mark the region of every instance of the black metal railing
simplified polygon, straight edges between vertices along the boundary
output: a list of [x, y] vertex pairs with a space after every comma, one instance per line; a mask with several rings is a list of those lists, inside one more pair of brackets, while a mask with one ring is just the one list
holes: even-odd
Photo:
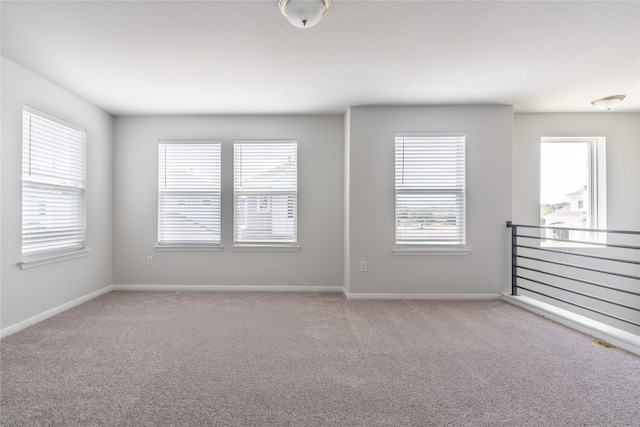
[[556, 301], [574, 307], [635, 327], [640, 328], [640, 295], [640, 231], [565, 228], [561, 227], [512, 224], [511, 220], [506, 223], [511, 229], [511, 252], [512, 295], [518, 295], [519, 290], [525, 291], [528, 296]]

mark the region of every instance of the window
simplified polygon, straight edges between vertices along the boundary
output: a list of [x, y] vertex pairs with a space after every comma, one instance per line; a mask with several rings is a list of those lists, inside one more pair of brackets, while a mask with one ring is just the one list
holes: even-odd
[[297, 141], [234, 141], [234, 241], [239, 244], [292, 244], [297, 242]]
[[86, 134], [85, 130], [31, 108], [24, 106], [23, 112], [22, 159], [22, 255], [27, 256], [50, 253], [79, 251], [85, 247], [85, 154]]
[[[540, 225], [568, 228], [606, 228], [605, 189], [605, 143], [604, 138], [542, 138], [541, 144], [540, 173]], [[588, 232], [545, 229], [543, 237], [568, 239], [588, 242], [597, 237]], [[546, 245], [560, 245], [564, 243], [549, 240], [542, 242]]]
[[221, 160], [220, 155], [221, 145], [219, 141], [160, 141], [159, 146], [159, 193], [158, 248], [175, 247], [219, 246], [221, 242]]
[[396, 244], [407, 245], [427, 245], [464, 246], [466, 242], [465, 231], [465, 134], [429, 134], [409, 135], [397, 134], [395, 140], [395, 236]]

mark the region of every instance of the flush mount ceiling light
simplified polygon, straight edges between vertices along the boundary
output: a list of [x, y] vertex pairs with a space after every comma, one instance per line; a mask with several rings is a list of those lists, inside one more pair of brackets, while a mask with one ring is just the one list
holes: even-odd
[[612, 95], [614, 96], [609, 96], [598, 99], [591, 102], [593, 106], [600, 110], [607, 111], [616, 106], [625, 99], [625, 95]]
[[293, 26], [300, 28], [308, 28], [312, 27], [318, 23], [330, 4], [331, 0], [279, 0], [279, 6], [281, 11]]

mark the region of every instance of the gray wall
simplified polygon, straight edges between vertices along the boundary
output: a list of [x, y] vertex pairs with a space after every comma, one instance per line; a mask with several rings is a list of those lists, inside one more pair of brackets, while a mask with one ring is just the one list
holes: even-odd
[[[115, 120], [114, 219], [114, 284], [153, 285], [157, 284], [176, 285], [262, 286], [267, 285], [290, 286], [341, 286], [343, 262], [343, 134], [344, 120], [342, 116], [222, 116], [122, 117]], [[233, 242], [233, 174], [232, 143], [234, 139], [296, 139], [298, 143], [299, 209], [298, 230], [299, 252], [233, 252], [230, 247]], [[157, 140], [177, 140], [181, 139], [216, 139], [222, 141], [222, 252], [155, 252], [154, 247], [157, 239]], [[146, 266], [146, 258], [153, 255], [153, 266]]]
[[[344, 116], [147, 116], [114, 118], [9, 60], [2, 58], [1, 243], [1, 325], [2, 329], [114, 284], [152, 285], [289, 286], [342, 286], [352, 295], [463, 295], [495, 294], [509, 289], [509, 240], [505, 220], [535, 224], [538, 219], [539, 169], [539, 144], [541, 136], [603, 136], [607, 138], [608, 228], [640, 229], [640, 114], [599, 113], [581, 114], [513, 114], [511, 106], [351, 107]], [[81, 258], [20, 271], [18, 264], [21, 248], [21, 106], [28, 105], [87, 129], [87, 240], [90, 254]], [[393, 139], [396, 132], [465, 132], [467, 136], [467, 229], [470, 252], [467, 256], [394, 256], [394, 160]], [[297, 139], [299, 143], [299, 252], [232, 252], [232, 139], [264, 139]], [[156, 252], [157, 204], [157, 141], [163, 139], [219, 139], [223, 141], [222, 252]], [[358, 263], [367, 260], [369, 271], [360, 273]], [[155, 259], [152, 267], [145, 264], [149, 254]]]
[[[111, 116], [64, 90], [3, 57], [2, 62], [1, 89], [2, 93], [1, 116], [2, 125], [1, 216], [1, 328], [6, 327], [111, 285], [112, 281], [112, 138], [113, 120]], [[87, 257], [21, 270], [17, 264], [21, 257], [21, 167], [22, 105], [26, 105], [87, 129], [86, 198], [87, 247], [91, 250]]]
[[[589, 113], [537, 114], [516, 114], [514, 120], [513, 164], [514, 172], [514, 223], [539, 224], [540, 164], [540, 142], [542, 137], [606, 137], [606, 165], [607, 229], [640, 230], [640, 132], [640, 113]], [[527, 286], [542, 291], [605, 311], [640, 322], [640, 314], [591, 300], [573, 296], [527, 282]], [[640, 282], [596, 273], [582, 272], [567, 268], [556, 272], [640, 292]], [[591, 259], [581, 260], [571, 257], [554, 256], [555, 260], [573, 263], [586, 263], [591, 267], [612, 270], [633, 275], [640, 275], [640, 268], [634, 264], [606, 263]], [[574, 289], [631, 305], [637, 304], [638, 298], [625, 294], [610, 292], [592, 287], [586, 288], [572, 282], [564, 284]], [[586, 248], [571, 248], [572, 251], [580, 251], [597, 255], [640, 260], [640, 253], [600, 247]], [[637, 328], [605, 317], [551, 300], [544, 301], [562, 307], [594, 319], [637, 334]], [[611, 234], [607, 239], [611, 243], [639, 245], [640, 241], [636, 238], [624, 238]], [[549, 281], [548, 275], [537, 279]]]
[[[508, 279], [506, 235], [505, 221], [511, 218], [512, 201], [511, 150], [513, 113], [511, 106], [434, 106], [430, 107], [354, 107], [350, 108], [349, 151], [349, 243], [350, 273], [347, 281], [351, 294], [497, 294], [505, 289]], [[393, 254], [394, 239], [394, 138], [397, 132], [466, 132], [467, 178], [467, 243], [472, 252], [465, 256], [439, 256], [435, 255], [399, 256]], [[368, 272], [359, 272], [359, 261], [368, 261]]]
[[537, 225], [539, 220], [540, 168], [540, 145], [541, 137], [606, 137], [607, 179], [607, 228], [616, 229], [639, 230], [640, 224], [640, 113], [559, 113], [557, 114], [515, 114], [514, 121], [513, 164], [514, 172], [514, 222]]

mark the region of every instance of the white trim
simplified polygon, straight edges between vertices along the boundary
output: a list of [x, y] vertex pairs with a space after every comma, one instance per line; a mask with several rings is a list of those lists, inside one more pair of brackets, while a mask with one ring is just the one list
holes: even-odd
[[[28, 262], [31, 258], [40, 259], [39, 254], [53, 255], [70, 252], [86, 247], [86, 174], [87, 140], [86, 130], [67, 122], [24, 105], [22, 116], [22, 170], [21, 174], [22, 188], [22, 254], [24, 263], [19, 264], [21, 269], [29, 267]], [[60, 204], [53, 204], [54, 199], [58, 200]], [[32, 266], [43, 265], [37, 263]]]
[[631, 333], [597, 321], [561, 308], [537, 300], [533, 298], [521, 295], [516, 296], [508, 294], [503, 294], [502, 299], [517, 306], [540, 315], [547, 318], [598, 339], [601, 339], [620, 348], [624, 349], [640, 356], [640, 336]]
[[53, 308], [7, 327], [0, 330], [0, 339], [4, 338], [26, 328], [36, 324], [51, 317], [61, 313], [113, 290], [113, 286], [109, 285], [101, 289]]
[[192, 139], [194, 140], [186, 139], [181, 139], [173, 140], [169, 139], [167, 140], [158, 140], [158, 144], [201, 144], [222, 143], [222, 139]]
[[160, 244], [155, 245], [155, 250], [158, 252], [220, 252], [224, 249], [222, 245], [190, 245], [168, 244], [164, 245]]
[[300, 246], [293, 244], [284, 244], [280, 245], [274, 244], [236, 244], [231, 246], [231, 250], [235, 252], [296, 252], [300, 250]]
[[39, 116], [44, 119], [65, 127], [67, 127], [77, 132], [82, 133], [86, 136], [87, 132], [86, 129], [72, 123], [66, 121], [57, 117], [46, 113], [42, 111], [24, 104], [23, 105], [23, 111], [34, 115]]
[[[233, 143], [233, 237], [234, 245], [231, 250], [238, 251], [296, 251], [300, 248], [294, 249], [233, 249], [245, 245], [259, 245], [263, 243], [267, 246], [283, 243], [288, 243], [295, 247], [298, 237], [298, 210], [299, 204], [298, 191], [299, 185], [298, 150], [298, 139], [235, 139]], [[287, 213], [290, 206], [289, 201], [294, 200], [292, 222], [293, 230], [286, 242], [278, 241], [274, 235], [269, 236], [266, 234], [256, 238], [258, 242], [240, 238], [240, 217], [243, 211], [238, 202], [243, 195], [250, 198], [257, 197], [287, 196]], [[263, 162], [249, 153], [244, 154], [242, 148], [250, 146], [265, 146], [272, 149], [283, 146], [293, 147], [293, 153], [289, 153], [288, 161], [284, 163], [293, 163], [295, 171], [295, 179], [291, 180], [288, 172], [278, 173], [279, 182], [283, 185], [269, 188], [254, 184], [248, 185], [242, 183], [243, 170], [246, 162], [248, 169], [258, 165], [262, 166]], [[273, 173], [269, 173], [269, 178], [262, 176], [258, 181], [262, 183], [273, 179]], [[276, 154], [281, 154], [280, 148], [277, 149]], [[254, 178], [263, 175], [258, 173]], [[246, 222], [253, 223], [252, 219]], [[247, 227], [252, 228], [251, 223]]]
[[255, 145], [271, 143], [298, 143], [298, 139], [288, 139], [286, 138], [282, 139], [274, 138], [276, 139], [262, 138], [260, 139], [234, 139], [233, 144], [239, 143], [244, 144], [255, 144]]
[[435, 137], [466, 137], [466, 132], [400, 132], [396, 133], [396, 137], [412, 138]]
[[73, 259], [88, 256], [90, 249], [85, 248], [73, 252], [50, 254], [36, 255], [23, 258], [23, 260], [17, 263], [22, 270], [40, 266]]
[[[394, 160], [395, 164], [394, 179], [395, 244], [407, 244], [418, 243], [426, 245], [436, 243], [448, 243], [452, 246], [465, 246], [467, 235], [467, 185], [466, 134], [461, 132], [451, 133], [434, 132], [412, 133], [396, 133], [394, 140]], [[454, 205], [446, 210], [455, 217], [455, 229], [438, 236], [413, 236], [405, 235], [405, 230], [411, 230], [405, 222], [409, 220], [399, 213], [406, 209], [411, 210], [419, 205], [425, 216], [431, 208], [435, 208], [441, 204], [435, 200], [430, 200], [433, 195], [455, 197]], [[435, 168], [435, 172], [425, 175], [425, 170]], [[427, 217], [420, 216], [414, 219], [427, 220]], [[437, 151], [433, 151], [434, 142], [438, 146]], [[451, 147], [444, 150], [442, 143]], [[417, 252], [405, 255], [420, 255]], [[418, 242], [412, 241], [420, 237]], [[418, 197], [419, 202], [412, 197]]]
[[417, 247], [413, 248], [409, 247], [396, 247], [392, 249], [393, 254], [399, 256], [467, 256], [471, 251], [471, 249], [467, 247], [463, 248], [441, 248], [433, 247], [429, 248], [425, 247]]
[[[588, 144], [588, 154], [587, 165], [589, 196], [589, 210], [590, 222], [587, 228], [602, 229], [607, 229], [607, 214], [606, 189], [607, 185], [606, 160], [606, 137], [541, 137], [540, 144], [567, 143], [584, 143]], [[595, 242], [606, 243], [607, 233], [591, 233], [589, 240]], [[570, 242], [565, 242], [566, 247], [590, 247]], [[581, 231], [577, 227], [575, 231]]]
[[464, 294], [460, 293], [442, 294], [420, 293], [350, 293], [345, 290], [343, 292], [348, 299], [359, 299], [382, 300], [499, 300], [502, 296], [499, 294]]
[[141, 284], [114, 284], [112, 290], [119, 291], [206, 291], [229, 292], [342, 292], [342, 286], [302, 286], [250, 285], [169, 285], [151, 284], [147, 285]]
[[[156, 246], [156, 251], [176, 252], [219, 251], [223, 249], [192, 249], [196, 247], [221, 247], [222, 185], [221, 187], [222, 153], [222, 141], [218, 139], [205, 139], [201, 140], [159, 140], [157, 146], [157, 191], [157, 223], [156, 231], [158, 239]], [[192, 242], [173, 239], [173, 240], [160, 241], [165, 216], [168, 212], [163, 209], [163, 199], [174, 197], [179, 194], [185, 198], [195, 197], [199, 199], [203, 197], [210, 197], [218, 202], [218, 209], [206, 210], [213, 216], [212, 220], [217, 216], [217, 221], [214, 221], [213, 228], [217, 227], [218, 239], [213, 240], [213, 236], [203, 242]], [[174, 172], [167, 172], [167, 151], [166, 146], [178, 146], [183, 144], [208, 146], [212, 152], [205, 153], [193, 152], [188, 153], [189, 160], [193, 160], [195, 153], [205, 157], [207, 162], [201, 163], [203, 167], [212, 168], [216, 182], [212, 183], [204, 188], [198, 188], [197, 191], [185, 193], [184, 188], [166, 188], [167, 180], [172, 181], [175, 177]], [[169, 225], [166, 230], [169, 235], [173, 234], [167, 230], [176, 231]], [[166, 176], [161, 176], [164, 169]], [[192, 213], [191, 209], [186, 209]], [[182, 151], [181, 155], [186, 154]]]

